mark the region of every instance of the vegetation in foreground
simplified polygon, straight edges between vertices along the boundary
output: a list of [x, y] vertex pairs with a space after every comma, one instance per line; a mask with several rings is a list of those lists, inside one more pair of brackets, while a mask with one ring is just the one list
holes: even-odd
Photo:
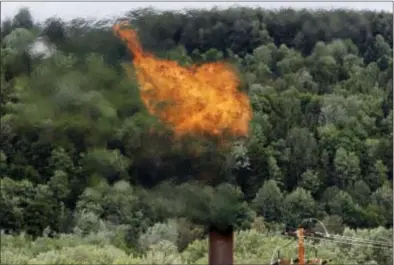
[[[77, 233], [61, 235], [55, 238], [45, 236], [32, 240], [23, 234], [15, 236], [2, 235], [1, 264], [208, 264], [208, 243], [206, 238], [193, 241], [182, 251], [177, 247], [179, 236], [174, 219], [165, 223], [157, 224], [140, 237], [140, 244], [145, 247], [144, 253], [138, 253], [129, 249], [124, 248], [124, 243], [118, 234], [108, 227], [102, 225], [99, 231], [93, 231], [83, 236]], [[281, 255], [296, 258], [296, 240], [288, 239], [267, 230], [260, 221], [256, 221], [254, 228], [236, 232], [235, 237], [235, 247], [234, 260], [235, 264], [269, 264], [273, 255], [277, 258], [277, 253], [273, 251], [279, 246], [287, 245], [293, 241], [288, 247], [280, 249]], [[331, 259], [331, 264], [341, 265], [354, 264], [392, 264], [392, 249], [388, 248], [382, 249], [374, 249], [361, 244], [355, 245], [341, 245], [335, 242], [321, 242], [313, 244], [318, 250], [317, 254], [319, 258]], [[370, 230], [357, 230], [345, 229], [342, 235], [372, 240], [382, 240], [382, 238], [390, 239], [393, 231], [380, 227]], [[315, 258], [315, 251], [307, 245], [306, 252], [306, 258]]]

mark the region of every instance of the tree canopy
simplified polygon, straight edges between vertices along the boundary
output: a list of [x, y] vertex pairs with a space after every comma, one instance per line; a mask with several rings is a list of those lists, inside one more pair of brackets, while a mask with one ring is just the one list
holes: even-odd
[[[24, 233], [35, 238], [50, 230], [49, 236], [72, 234], [80, 236], [111, 230], [119, 248], [129, 251], [147, 251], [148, 245], [162, 241], [154, 238], [157, 234], [182, 250], [189, 248], [197, 257], [186, 256], [172, 262], [196, 262], [203, 247], [192, 241], [203, 237], [207, 223], [224, 229], [230, 224], [240, 231], [255, 226], [263, 217], [265, 227], [279, 227], [283, 225], [294, 228], [305, 218], [313, 217], [323, 220], [336, 231], [343, 231], [344, 226], [353, 229], [392, 228], [393, 194], [393, 56], [392, 13], [342, 10], [319, 11], [283, 9], [277, 11], [238, 7], [224, 10], [189, 10], [182, 12], [158, 11], [150, 8], [128, 11], [124, 16], [137, 31], [144, 48], [159, 57], [176, 61], [182, 66], [223, 60], [235, 66], [241, 79], [240, 89], [248, 94], [253, 112], [249, 138], [231, 143], [228, 149], [218, 150], [210, 141], [183, 139], [175, 142], [170, 131], [151, 114], [141, 100], [137, 79], [126, 73], [123, 66], [130, 66], [133, 56], [112, 32], [113, 21], [105, 19], [93, 21], [80, 18], [67, 22], [55, 17], [41, 23], [36, 22], [27, 9], [21, 9], [13, 19], [1, 23], [1, 97], [0, 158], [1, 184], [0, 227], [7, 233]], [[122, 253], [119, 257], [125, 262], [136, 258]], [[68, 246], [64, 257], [77, 250], [75, 246]], [[243, 232], [238, 236], [250, 238], [257, 236]], [[371, 260], [376, 258], [372, 252], [366, 255]]]

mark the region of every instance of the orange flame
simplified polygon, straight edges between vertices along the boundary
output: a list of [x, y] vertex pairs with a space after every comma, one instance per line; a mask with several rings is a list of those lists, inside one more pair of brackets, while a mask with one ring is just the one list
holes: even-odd
[[252, 114], [248, 96], [237, 89], [240, 83], [239, 79], [234, 71], [226, 64], [219, 62], [184, 68], [174, 61], [160, 59], [151, 54], [144, 52], [139, 42], [135, 31], [123, 26], [128, 24], [123, 22], [115, 25], [114, 30], [115, 35], [127, 43], [127, 47], [134, 55], [134, 65], [136, 76], [140, 86], [142, 100], [150, 113], [158, 117], [163, 123], [172, 125], [175, 135], [180, 136], [187, 134], [206, 134], [214, 136], [221, 136], [225, 132], [237, 136], [247, 136], [249, 124]]

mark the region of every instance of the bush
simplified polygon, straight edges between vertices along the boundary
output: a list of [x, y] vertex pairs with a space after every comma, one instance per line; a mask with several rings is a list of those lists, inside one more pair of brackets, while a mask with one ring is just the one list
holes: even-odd
[[187, 183], [182, 185], [178, 188], [181, 200], [185, 203], [180, 214], [186, 217], [193, 222], [207, 227], [210, 226], [215, 228], [221, 231], [225, 231], [231, 227], [236, 228], [245, 228], [249, 227], [254, 217], [254, 214], [243, 199], [243, 195], [240, 189], [229, 184], [221, 184], [214, 188], [208, 186], [204, 186], [196, 184], [191, 184]]
[[141, 249], [146, 250], [151, 246], [159, 243], [164, 240], [167, 241], [171, 242], [172, 244], [176, 244], [178, 237], [178, 226], [176, 221], [174, 220], [169, 220], [165, 223], [157, 223], [150, 227], [145, 233], [140, 236], [139, 241], [139, 245]]
[[80, 246], [62, 248], [61, 250], [50, 250], [50, 251], [41, 253], [34, 258], [30, 260], [28, 264], [111, 264], [118, 258], [126, 258], [127, 256], [125, 252], [110, 245], [108, 245], [101, 247], [94, 245], [78, 245]]
[[[208, 264], [208, 238], [196, 240], [189, 244], [183, 252], [179, 252], [175, 244], [165, 239], [159, 240], [149, 246], [144, 253], [137, 255], [127, 253], [130, 249], [126, 251], [104, 241], [98, 244], [102, 237], [93, 233], [86, 237], [82, 237], [78, 235], [60, 235], [56, 238], [42, 237], [33, 241], [24, 235], [2, 235], [1, 250], [1, 264], [108, 264]], [[234, 232], [234, 258], [235, 264], [268, 264], [272, 257], [277, 258], [277, 250], [279, 250], [282, 257], [290, 258], [296, 255], [297, 240], [276, 235], [268, 235], [253, 229]], [[332, 260], [330, 264], [342, 265], [351, 264], [392, 264], [392, 252], [389, 247], [385, 249], [372, 248], [365, 244], [356, 244], [352, 245], [340, 243], [333, 241], [318, 241], [312, 244], [317, 248], [319, 258]], [[384, 241], [392, 245], [392, 229], [379, 228], [373, 229], [353, 230], [346, 228], [342, 236], [364, 239]], [[306, 240], [306, 259], [315, 255], [310, 242]], [[151, 227], [167, 227], [168, 224], [158, 224]], [[342, 235], [331, 235], [340, 239]], [[156, 234], [148, 232], [146, 236]], [[161, 231], [155, 228], [150, 231]]]

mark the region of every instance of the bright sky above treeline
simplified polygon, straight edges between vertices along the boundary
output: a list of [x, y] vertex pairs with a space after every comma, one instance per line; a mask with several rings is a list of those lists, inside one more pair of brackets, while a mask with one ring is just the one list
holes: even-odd
[[133, 9], [148, 7], [150, 6], [162, 10], [178, 10], [194, 8], [211, 8], [215, 6], [219, 8], [225, 8], [236, 5], [251, 7], [260, 7], [269, 9], [284, 8], [289, 8], [300, 9], [304, 8], [313, 9], [332, 9], [341, 8], [361, 10], [371, 10], [393, 12], [393, 2], [389, 1], [383, 2], [376, 1], [364, 2], [321, 2], [315, 1], [305, 2], [295, 1], [283, 2], [279, 1], [273, 2], [219, 1], [174, 1], [170, 2], [166, 1], [130, 2], [85, 2], [81, 1], [67, 2], [1, 2], [1, 20], [13, 17], [21, 7], [28, 7], [32, 15], [35, 20], [42, 21], [48, 18], [55, 16], [59, 17], [65, 20], [70, 20], [78, 17], [91, 18], [109, 18], [123, 15], [124, 13]]

